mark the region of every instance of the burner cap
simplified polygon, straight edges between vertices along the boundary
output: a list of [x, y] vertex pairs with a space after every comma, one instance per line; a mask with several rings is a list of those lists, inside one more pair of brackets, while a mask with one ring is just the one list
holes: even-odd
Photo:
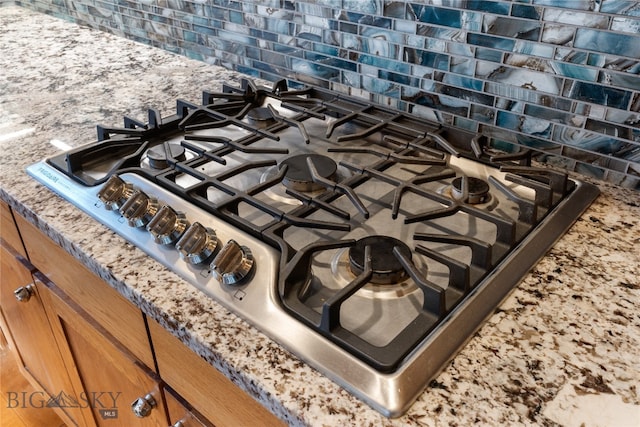
[[[452, 186], [451, 190], [453, 198], [460, 201], [471, 204], [479, 204], [488, 201], [490, 188], [488, 183], [480, 178], [472, 177], [457, 177], [452, 182]], [[463, 193], [463, 180], [466, 180], [468, 188], [468, 195], [466, 200], [462, 200], [464, 196]]]
[[366, 245], [371, 247], [371, 258], [373, 274], [370, 282], [378, 284], [391, 284], [399, 282], [408, 277], [407, 273], [400, 262], [396, 257], [393, 252], [394, 247], [399, 247], [399, 249], [407, 258], [411, 259], [411, 250], [406, 244], [399, 240], [392, 237], [375, 235], [358, 240], [349, 250], [350, 267], [352, 272], [357, 275], [361, 274], [364, 269], [364, 257]]
[[265, 107], [258, 107], [252, 109], [247, 113], [247, 117], [249, 121], [260, 128], [266, 127], [271, 124], [275, 122], [275, 117], [269, 109]]
[[326, 156], [315, 154], [300, 154], [288, 158], [282, 161], [279, 166], [280, 168], [284, 165], [288, 166], [283, 182], [286, 187], [293, 190], [310, 192], [324, 188], [321, 184], [314, 183], [306, 160], [310, 158], [319, 174], [322, 178], [331, 179], [335, 178], [337, 170], [337, 166], [334, 160]]
[[186, 161], [185, 148], [177, 144], [162, 144], [157, 146], [156, 146], [149, 149], [146, 154], [149, 162], [149, 166], [153, 169], [161, 170], [169, 167], [169, 164], [165, 147], [168, 147], [170, 159], [176, 161]]

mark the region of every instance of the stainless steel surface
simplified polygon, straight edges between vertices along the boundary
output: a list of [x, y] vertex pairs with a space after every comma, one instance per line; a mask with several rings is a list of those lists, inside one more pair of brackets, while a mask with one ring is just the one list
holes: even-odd
[[148, 394], [143, 397], [140, 397], [133, 401], [131, 405], [132, 412], [139, 418], [144, 418], [150, 415], [152, 410], [158, 405], [155, 399], [151, 394]]

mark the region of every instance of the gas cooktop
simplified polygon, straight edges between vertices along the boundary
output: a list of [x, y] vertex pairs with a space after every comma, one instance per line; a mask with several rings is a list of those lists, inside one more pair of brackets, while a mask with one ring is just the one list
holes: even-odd
[[244, 79], [239, 87], [224, 85], [222, 92], [204, 92], [201, 104], [178, 100], [176, 113], [166, 118], [151, 109], [146, 122], [125, 117], [123, 128], [98, 126], [98, 140], [44, 160], [27, 168], [32, 176], [247, 321], [296, 355], [387, 416], [400, 416], [506, 296], [599, 194], [595, 186], [569, 178], [566, 173], [531, 166], [530, 150], [507, 153], [495, 149], [484, 136], [444, 126], [404, 113], [319, 88], [290, 89], [284, 80], [268, 88]]

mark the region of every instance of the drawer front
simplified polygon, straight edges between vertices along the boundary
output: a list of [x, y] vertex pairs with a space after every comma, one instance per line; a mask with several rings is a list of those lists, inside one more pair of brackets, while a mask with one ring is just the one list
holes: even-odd
[[99, 324], [107, 330], [121, 343], [126, 347], [142, 362], [148, 367], [153, 368], [154, 362], [143, 315], [140, 309], [126, 299], [59, 246], [52, 241], [33, 225], [17, 214], [16, 221], [24, 242], [30, 262], [69, 296], [75, 303], [79, 305]]
[[221, 373], [192, 351], [153, 320], [149, 320], [149, 327], [155, 351], [160, 376], [171, 388], [177, 392], [197, 411], [218, 427], [246, 425], [275, 426], [284, 426], [283, 422], [278, 419], [261, 405], [233, 383]]

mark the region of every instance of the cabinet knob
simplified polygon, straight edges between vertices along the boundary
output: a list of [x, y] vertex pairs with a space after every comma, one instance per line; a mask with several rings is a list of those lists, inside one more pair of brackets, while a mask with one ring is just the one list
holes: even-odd
[[182, 421], [178, 421], [171, 426], [169, 427], [184, 427], [184, 423]]
[[20, 302], [26, 302], [35, 294], [34, 285], [32, 284], [28, 284], [28, 285], [17, 288], [14, 292], [15, 298]]
[[143, 397], [139, 397], [131, 404], [131, 408], [133, 412], [137, 417], [142, 418], [147, 417], [151, 411], [157, 404], [154, 398], [151, 394], [148, 394]]

